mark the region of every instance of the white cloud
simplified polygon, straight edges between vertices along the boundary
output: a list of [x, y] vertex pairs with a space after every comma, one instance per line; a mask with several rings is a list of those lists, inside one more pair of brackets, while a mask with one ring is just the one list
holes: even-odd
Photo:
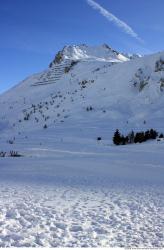
[[112, 22], [120, 28], [126, 33], [136, 39], [141, 42], [143, 42], [143, 41], [138, 35], [131, 27], [121, 20], [115, 16], [96, 2], [92, 0], [86, 0], [89, 5], [94, 9], [98, 10], [102, 16], [103, 15], [108, 21]]

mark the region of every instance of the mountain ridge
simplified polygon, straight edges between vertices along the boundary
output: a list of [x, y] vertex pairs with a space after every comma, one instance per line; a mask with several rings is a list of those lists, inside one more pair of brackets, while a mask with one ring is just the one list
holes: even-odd
[[129, 59], [129, 57], [127, 57], [121, 53], [120, 53], [113, 49], [109, 46], [107, 44], [103, 44], [98, 46], [89, 46], [85, 44], [80, 44], [82, 45], [72, 45], [64, 46], [64, 48], [56, 54], [55, 58], [54, 59], [50, 64], [50, 67], [51, 65], [60, 63], [65, 60], [91, 60], [89, 61], [95, 60], [99, 61], [116, 62], [128, 61]]

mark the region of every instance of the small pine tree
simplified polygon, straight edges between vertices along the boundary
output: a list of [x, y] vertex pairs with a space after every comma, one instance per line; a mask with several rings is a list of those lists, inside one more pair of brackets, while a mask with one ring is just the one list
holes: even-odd
[[116, 145], [120, 145], [122, 140], [120, 133], [118, 129], [116, 129], [116, 130], [113, 137], [113, 143]]
[[43, 128], [46, 129], [47, 129], [47, 125], [45, 124]]
[[158, 134], [155, 130], [151, 129], [150, 132], [150, 139], [156, 139], [158, 135]]
[[162, 132], [159, 136], [159, 138], [164, 138], [164, 136]]

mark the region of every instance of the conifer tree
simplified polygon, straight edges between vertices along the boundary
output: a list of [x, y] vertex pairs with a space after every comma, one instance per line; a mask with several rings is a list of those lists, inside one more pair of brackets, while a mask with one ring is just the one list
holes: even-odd
[[164, 138], [164, 136], [162, 132], [159, 136], [159, 138]]
[[120, 145], [121, 143], [121, 137], [120, 133], [118, 129], [117, 128], [114, 134], [113, 141], [113, 143], [116, 145]]
[[158, 135], [158, 134], [155, 130], [151, 129], [150, 132], [150, 139], [156, 139]]

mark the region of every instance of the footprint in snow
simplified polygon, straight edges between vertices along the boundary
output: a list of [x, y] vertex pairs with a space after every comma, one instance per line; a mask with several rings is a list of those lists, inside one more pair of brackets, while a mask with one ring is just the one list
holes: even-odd
[[73, 232], [83, 231], [83, 228], [81, 226], [77, 225], [73, 225], [70, 227], [70, 231]]
[[60, 229], [65, 230], [67, 227], [67, 225], [63, 223], [55, 223], [55, 226]]

